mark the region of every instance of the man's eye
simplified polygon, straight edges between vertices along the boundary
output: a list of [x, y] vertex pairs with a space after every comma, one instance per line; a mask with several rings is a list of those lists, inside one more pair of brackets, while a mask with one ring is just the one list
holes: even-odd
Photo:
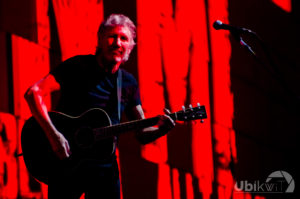
[[123, 37], [122, 35], [121, 40], [126, 41], [128, 41], [128, 38], [124, 36]]

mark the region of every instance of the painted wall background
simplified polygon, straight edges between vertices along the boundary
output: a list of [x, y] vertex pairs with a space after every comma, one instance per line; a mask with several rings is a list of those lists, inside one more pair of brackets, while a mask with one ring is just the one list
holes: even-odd
[[[20, 134], [23, 123], [31, 114], [22, 96], [28, 87], [58, 65], [61, 61], [78, 54], [94, 54], [97, 40], [96, 33], [100, 22], [111, 13], [122, 13], [130, 17], [137, 25], [137, 45], [128, 61], [123, 67], [134, 75], [139, 82], [143, 106], [147, 117], [162, 114], [164, 106], [176, 112], [184, 105], [200, 103], [206, 106], [209, 118], [202, 123], [179, 124], [166, 136], [150, 144], [143, 146], [138, 143], [132, 133], [121, 136], [118, 150], [122, 184], [122, 198], [192, 199], [209, 198], [294, 198], [295, 194], [281, 194], [238, 192], [234, 189], [234, 183], [244, 181], [253, 182], [257, 181], [264, 182], [271, 172], [281, 170], [289, 172], [297, 184], [296, 167], [296, 135], [299, 131], [299, 52], [299, 3], [295, 0], [257, 0], [253, 1], [221, 0], [160, 0], [146, 1], [72, 0], [68, 1], [58, 0], [0, 0], [0, 168], [0, 198], [47, 198], [47, 186], [36, 181], [28, 174], [21, 155]], [[251, 29], [259, 35], [265, 44], [263, 46], [256, 38], [243, 34], [243, 39], [253, 48], [259, 59], [253, 58], [228, 31], [213, 29], [212, 24], [216, 20]], [[54, 108], [58, 98], [55, 94], [47, 99], [48, 106]]]

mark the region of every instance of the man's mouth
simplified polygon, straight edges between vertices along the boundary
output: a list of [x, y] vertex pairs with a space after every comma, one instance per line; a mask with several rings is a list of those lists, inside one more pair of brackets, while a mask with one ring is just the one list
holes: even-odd
[[122, 55], [122, 51], [120, 50], [114, 49], [116, 50], [111, 50], [111, 53], [115, 55]]
[[118, 46], [111, 46], [109, 49], [109, 51], [114, 52], [122, 52], [122, 48]]

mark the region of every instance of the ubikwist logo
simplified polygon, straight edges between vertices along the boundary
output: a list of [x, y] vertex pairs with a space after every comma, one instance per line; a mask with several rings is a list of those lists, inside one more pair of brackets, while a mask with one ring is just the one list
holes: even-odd
[[242, 191], [254, 193], [293, 193], [295, 189], [295, 182], [293, 178], [289, 173], [285, 171], [280, 170], [278, 171], [272, 172], [267, 178], [265, 182], [260, 182], [259, 180], [252, 182], [248, 182], [247, 180], [243, 181], [236, 182], [235, 186], [234, 187], [235, 191]]

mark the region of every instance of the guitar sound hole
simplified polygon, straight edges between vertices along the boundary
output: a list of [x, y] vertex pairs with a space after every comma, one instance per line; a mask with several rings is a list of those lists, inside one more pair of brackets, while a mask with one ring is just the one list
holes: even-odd
[[76, 133], [75, 138], [75, 142], [78, 147], [83, 148], [88, 148], [92, 147], [93, 143], [94, 143], [94, 139], [93, 130], [91, 128], [87, 127], [81, 127]]

